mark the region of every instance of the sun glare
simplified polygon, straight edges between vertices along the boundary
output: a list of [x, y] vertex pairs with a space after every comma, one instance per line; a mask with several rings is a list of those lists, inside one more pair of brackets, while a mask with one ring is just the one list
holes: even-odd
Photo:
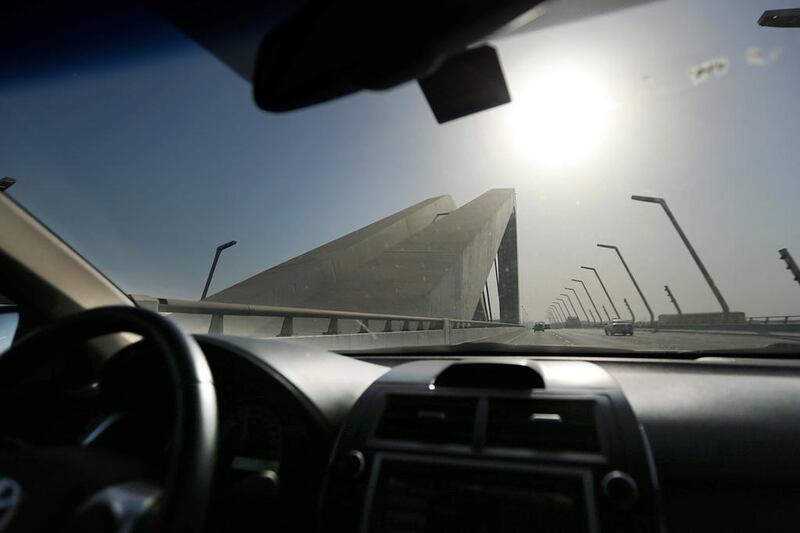
[[573, 164], [584, 159], [599, 148], [610, 129], [615, 106], [605, 87], [596, 78], [578, 71], [552, 71], [533, 78], [518, 90], [513, 91], [510, 109], [511, 126], [509, 132], [523, 157], [538, 163], [560, 166]]

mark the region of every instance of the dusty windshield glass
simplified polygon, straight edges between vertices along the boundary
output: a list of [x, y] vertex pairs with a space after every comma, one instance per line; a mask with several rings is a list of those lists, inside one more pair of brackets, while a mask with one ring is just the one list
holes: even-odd
[[797, 95], [800, 91], [800, 29], [763, 27], [756, 24], [765, 8], [794, 7], [788, 2], [666, 1], [649, 3], [568, 24], [494, 38], [512, 103], [438, 125], [416, 82], [383, 92], [366, 92], [294, 112], [270, 114], [256, 108], [249, 83], [185, 35], [143, 8], [136, 17], [159, 37], [158, 45], [87, 51], [27, 67], [24, 54], [1, 65], [9, 75], [0, 80], [0, 174], [16, 180], [5, 192], [32, 212], [142, 305], [167, 313], [192, 331], [267, 337], [318, 337], [330, 346], [361, 348], [399, 344], [438, 344], [485, 340], [519, 344], [685, 350], [756, 346], [792, 341], [800, 328], [800, 287], [786, 267], [800, 252], [797, 207], [800, 191], [795, 161], [800, 141]]

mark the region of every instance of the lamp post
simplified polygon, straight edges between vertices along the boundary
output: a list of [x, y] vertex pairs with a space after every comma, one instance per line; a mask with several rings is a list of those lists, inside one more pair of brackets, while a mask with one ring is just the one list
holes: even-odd
[[550, 312], [554, 314], [556, 318], [556, 325], [561, 325], [565, 322], [561, 319], [561, 316], [558, 311], [558, 310], [554, 304], [550, 309]]
[[655, 321], [653, 313], [645, 297], [632, 273], [617, 246], [605, 244], [597, 244], [598, 247], [610, 249], [614, 250], [617, 254], [623, 265], [630, 277], [635, 287], [644, 303], [647, 310], [650, 316], [650, 323], [651, 327], [655, 327]]
[[623, 299], [623, 300], [630, 314], [631, 314], [632, 322], [635, 326], [635, 316], [626, 298]]
[[0, 192], [4, 192], [16, 183], [16, 179], [9, 177], [5, 177], [1, 179], [0, 180]]
[[579, 268], [593, 271], [596, 276], [614, 311], [617, 318], [620, 318], [619, 312], [618, 312], [616, 307], [600, 276], [597, 270], [594, 267], [582, 266]]
[[556, 315], [563, 326], [564, 322], [565, 323], [563, 317], [557, 304], [554, 302], [552, 305], [552, 309], [555, 311]]
[[787, 248], [783, 248], [779, 250], [779, 257], [787, 264], [786, 269], [789, 270], [794, 277], [794, 280], [800, 283], [800, 269], [788, 250]]
[[573, 278], [572, 281], [579, 283], [582, 285], [586, 293], [595, 312], [596, 313], [592, 314], [593, 320], [596, 314], [597, 320], [602, 321], [602, 318], [590, 294], [586, 285], [582, 280]]
[[580, 319], [576, 309], [570, 297], [567, 293], [561, 293], [560, 296], [562, 296], [566, 297], [573, 311], [574, 315], [578, 321], [580, 328]]
[[564, 314], [564, 312], [561, 307], [560, 302], [557, 302], [556, 307], [558, 311], [562, 318], [562, 326], [566, 328], [568, 316]]
[[565, 287], [565, 289], [571, 291], [575, 296], [587, 320], [587, 327], [590, 323], [594, 324], [593, 323], [593, 321], [591, 323], [590, 321], [589, 317], [575, 289], [570, 287]]
[[634, 195], [630, 198], [636, 201], [659, 204], [663, 209], [672, 223], [706, 281], [722, 309], [723, 319], [723, 323], [727, 323], [729, 312], [729, 308], [727, 303], [707, 270], [674, 216], [663, 198]]
[[554, 301], [562, 317], [564, 317], [566, 320], [566, 316], [562, 307], [562, 304], [560, 300], [559, 302], [559, 299], [554, 300]]
[[236, 242], [238, 241], [232, 240], [217, 247], [208, 277], [200, 300], [204, 300], [206, 298], [210, 284], [218, 262], [218, 260], [222, 251], [231, 247], [238, 243]]
[[678, 315], [682, 315], [682, 311], [677, 301], [668, 285], [664, 286], [665, 291], [667, 294], [669, 299], [676, 309]]
[[[557, 300], [560, 306], [563, 306], [562, 313], [566, 318], [567, 321], [571, 316], [571, 315], [565, 301], [561, 298], [557, 298]], [[565, 323], [566, 325], [566, 320]]]
[[553, 308], [556, 312], [556, 313], [559, 318], [559, 319], [563, 328], [566, 324], [566, 319], [563, 314], [561, 310], [559, 305], [557, 303], [553, 303]]

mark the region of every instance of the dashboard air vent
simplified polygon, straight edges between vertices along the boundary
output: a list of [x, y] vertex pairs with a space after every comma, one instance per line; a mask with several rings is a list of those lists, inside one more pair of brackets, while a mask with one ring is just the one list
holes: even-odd
[[494, 446], [537, 449], [551, 451], [563, 451], [596, 452], [600, 451], [595, 419], [595, 402], [591, 400], [510, 399], [491, 399], [489, 406], [489, 413], [487, 429], [487, 445]]
[[474, 398], [398, 395], [388, 395], [386, 405], [376, 433], [377, 438], [437, 443], [470, 444], [472, 440], [477, 400]]

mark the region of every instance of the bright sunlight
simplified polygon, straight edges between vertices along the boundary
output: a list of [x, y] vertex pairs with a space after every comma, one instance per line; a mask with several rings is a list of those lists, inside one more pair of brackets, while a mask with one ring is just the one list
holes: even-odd
[[568, 166], [585, 159], [601, 146], [603, 140], [610, 130], [615, 105], [606, 89], [599, 80], [586, 73], [575, 70], [549, 71], [533, 78], [523, 86], [513, 91], [510, 113], [512, 139], [524, 156], [537, 163], [555, 166]]

